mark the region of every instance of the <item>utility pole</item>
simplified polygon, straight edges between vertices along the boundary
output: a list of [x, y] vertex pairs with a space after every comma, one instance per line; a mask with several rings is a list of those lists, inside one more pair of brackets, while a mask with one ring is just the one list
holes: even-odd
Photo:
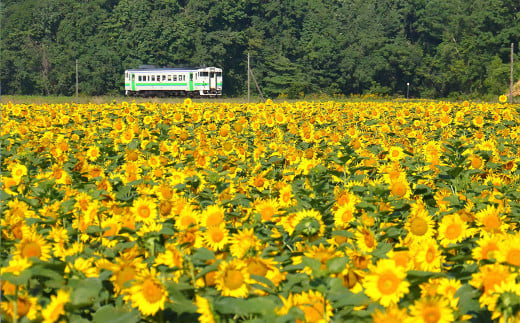
[[76, 59], [76, 93], [75, 91], [76, 97], [76, 103], [78, 103], [78, 59]]
[[250, 101], [250, 56], [248, 51], [247, 60], [247, 75], [248, 93], [248, 104]]
[[514, 47], [514, 43], [511, 43], [511, 48], [510, 67], [510, 103], [513, 104], [513, 88], [514, 84], [513, 73], [513, 65]]

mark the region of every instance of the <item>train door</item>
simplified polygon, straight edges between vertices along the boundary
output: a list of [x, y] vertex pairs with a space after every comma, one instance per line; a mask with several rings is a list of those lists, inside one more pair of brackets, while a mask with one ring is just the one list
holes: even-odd
[[132, 73], [131, 76], [131, 87], [132, 91], [135, 91], [135, 74]]
[[217, 81], [216, 74], [214, 71], [210, 71], [209, 74], [209, 84], [210, 90], [216, 90], [217, 85]]
[[192, 91], [193, 91], [194, 87], [194, 83], [193, 74], [191, 71], [189, 74], [189, 90]]

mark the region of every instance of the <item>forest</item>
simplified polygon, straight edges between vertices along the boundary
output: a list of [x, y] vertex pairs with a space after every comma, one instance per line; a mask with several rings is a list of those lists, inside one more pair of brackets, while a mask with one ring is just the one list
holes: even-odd
[[515, 49], [515, 81], [520, 77], [520, 2], [516, 0], [202, 0], [29, 0], [23, 1], [3, 0], [1, 10], [1, 94], [73, 95], [75, 91], [75, 63], [78, 59], [79, 92], [86, 95], [124, 94], [123, 70], [146, 64], [161, 66], [218, 66], [224, 69], [224, 91], [226, 96], [241, 96], [247, 93], [247, 54], [250, 53], [252, 70], [264, 94], [271, 98], [284, 97], [295, 98], [310, 94], [342, 95], [369, 94], [405, 96], [410, 82], [409, 95], [416, 98], [478, 98], [507, 93], [509, 84], [511, 42]]

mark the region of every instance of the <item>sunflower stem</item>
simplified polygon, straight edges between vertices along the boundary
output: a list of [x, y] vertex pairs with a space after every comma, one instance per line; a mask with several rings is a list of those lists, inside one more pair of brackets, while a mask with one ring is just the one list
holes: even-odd
[[18, 321], [18, 290], [19, 286], [17, 285], [16, 284], [15, 291], [15, 298], [13, 308], [13, 323], [17, 323]]

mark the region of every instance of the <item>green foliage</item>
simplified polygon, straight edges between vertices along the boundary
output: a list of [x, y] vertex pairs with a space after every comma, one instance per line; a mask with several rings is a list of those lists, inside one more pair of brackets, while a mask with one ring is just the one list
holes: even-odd
[[88, 95], [123, 93], [123, 70], [145, 64], [164, 66], [198, 65], [212, 65], [224, 68], [225, 94], [242, 96], [247, 90], [246, 55], [250, 52], [256, 78], [267, 96], [297, 98], [310, 93], [344, 94], [367, 93], [406, 96], [406, 82], [410, 83], [410, 96], [450, 97], [504, 94], [508, 87], [509, 48], [512, 42], [517, 48], [520, 40], [520, 15], [517, 0], [453, 0], [414, 1], [377, 0], [327, 1], [292, 0], [288, 1], [174, 0], [105, 0], [82, 2], [67, 0], [3, 1], [1, 12], [2, 32], [2, 62], [1, 71], [2, 93], [9, 94], [73, 95], [75, 91], [75, 60], [79, 61], [80, 93]]

